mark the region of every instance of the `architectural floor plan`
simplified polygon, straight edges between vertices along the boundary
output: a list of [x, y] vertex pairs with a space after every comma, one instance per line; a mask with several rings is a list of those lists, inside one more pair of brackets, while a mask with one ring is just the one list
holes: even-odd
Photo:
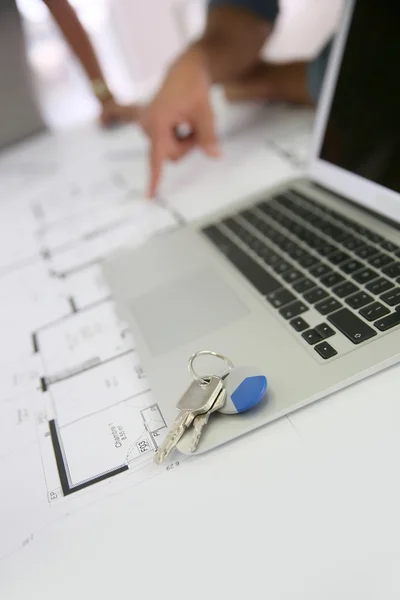
[[[32, 535], [54, 519], [110, 492], [141, 481], [158, 472], [151, 457], [166, 433], [166, 424], [153, 398], [126, 325], [117, 316], [101, 271], [101, 262], [105, 255], [127, 242], [138, 244], [157, 231], [176, 226], [176, 221], [170, 211], [159, 204], [146, 201], [135, 183], [134, 169], [129, 178], [114, 164], [101, 164], [102, 153], [110, 152], [119, 133], [103, 138], [103, 145], [96, 149], [98, 161], [69, 160], [67, 169], [43, 170], [44, 177], [33, 177], [34, 168], [16, 155], [10, 163], [0, 206], [1, 252], [0, 267], [1, 331], [5, 342], [2, 349], [0, 371], [0, 475], [2, 479], [0, 558], [30, 541]], [[15, 523], [9, 521], [10, 512], [22, 515]], [[6, 193], [13, 188], [12, 201], [7, 201]], [[124, 147], [123, 134], [119, 138], [119, 148]]]
[[[127, 243], [139, 245], [150, 236], [183, 223], [172, 203], [144, 199], [146, 164], [145, 142], [134, 129], [123, 129], [105, 134], [91, 128], [58, 137], [45, 136], [3, 156], [0, 165], [0, 326], [2, 341], [0, 348], [0, 559], [29, 543], [48, 524], [111, 493], [115, 494], [161, 472], [151, 458], [167, 431], [163, 417], [153, 397], [135, 349], [135, 342], [124, 323], [116, 314], [110, 292], [102, 276], [101, 263], [106, 256]], [[160, 470], [176, 468], [176, 459]]]

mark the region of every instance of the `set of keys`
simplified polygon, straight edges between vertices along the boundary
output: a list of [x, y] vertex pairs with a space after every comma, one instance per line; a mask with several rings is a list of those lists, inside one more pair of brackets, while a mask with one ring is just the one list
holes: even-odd
[[[252, 367], [235, 367], [230, 359], [218, 353], [206, 350], [197, 352], [190, 357], [188, 365], [193, 381], [177, 404], [179, 414], [166, 438], [155, 454], [155, 460], [156, 464], [162, 464], [176, 447], [179, 442], [188, 429], [192, 427], [192, 437], [190, 451], [195, 452], [199, 444], [203, 432], [209, 421], [211, 413], [218, 411], [223, 414], [235, 415], [249, 410], [259, 404], [265, 395], [267, 387], [267, 378]], [[216, 375], [202, 376], [198, 375], [194, 368], [194, 361], [200, 356], [212, 356], [224, 361], [228, 370], [221, 376]]]

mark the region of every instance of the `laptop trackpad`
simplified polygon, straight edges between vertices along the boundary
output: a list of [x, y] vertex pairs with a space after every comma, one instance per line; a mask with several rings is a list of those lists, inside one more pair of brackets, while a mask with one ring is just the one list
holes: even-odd
[[212, 268], [195, 272], [171, 283], [165, 284], [142, 296], [130, 300], [130, 309], [152, 354], [156, 356], [165, 353], [227, 325], [247, 315], [250, 311], [239, 299], [229, 285]]

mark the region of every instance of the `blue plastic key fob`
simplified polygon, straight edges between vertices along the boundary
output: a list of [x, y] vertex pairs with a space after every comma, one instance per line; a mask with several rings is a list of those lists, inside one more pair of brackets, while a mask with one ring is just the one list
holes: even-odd
[[236, 414], [248, 411], [260, 403], [266, 394], [267, 386], [267, 379], [259, 370], [254, 367], [238, 367], [231, 370], [224, 379], [224, 385], [227, 393], [225, 404], [219, 411], [224, 414]]

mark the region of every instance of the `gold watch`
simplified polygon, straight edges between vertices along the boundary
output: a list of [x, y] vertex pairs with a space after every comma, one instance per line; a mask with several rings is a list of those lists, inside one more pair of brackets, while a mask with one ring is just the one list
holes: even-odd
[[107, 101], [112, 99], [112, 95], [110, 91], [106, 82], [101, 79], [96, 79], [91, 81], [91, 85], [93, 93], [99, 101], [103, 103]]

